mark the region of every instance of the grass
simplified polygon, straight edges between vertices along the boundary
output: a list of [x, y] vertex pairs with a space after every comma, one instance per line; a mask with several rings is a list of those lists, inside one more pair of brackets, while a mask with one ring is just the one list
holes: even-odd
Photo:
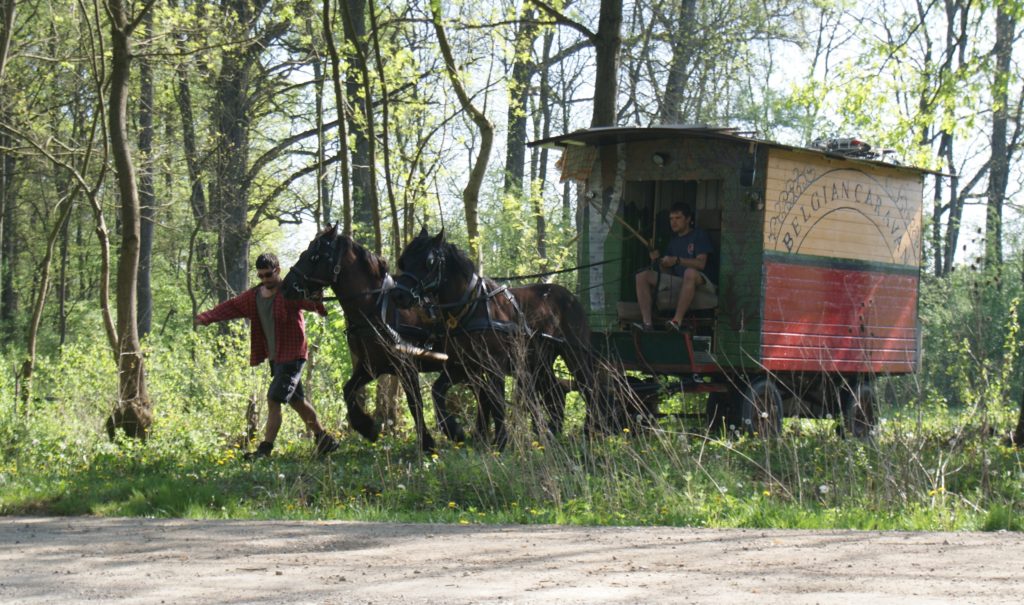
[[790, 421], [782, 438], [767, 441], [751, 438], [709, 438], [668, 421], [645, 435], [622, 435], [595, 442], [568, 437], [545, 444], [518, 440], [505, 453], [448, 444], [436, 455], [424, 456], [408, 436], [392, 435], [373, 445], [347, 434], [339, 451], [326, 461], [312, 458], [310, 441], [298, 437], [296, 421], [272, 458], [251, 462], [242, 460], [238, 447], [222, 439], [200, 444], [158, 431], [148, 443], [27, 442], [29, 447], [9, 448], [0, 469], [0, 514], [38, 514], [270, 519], [332, 519], [470, 523], [552, 523], [614, 525], [677, 525], [713, 527], [968, 530], [1024, 529], [1024, 471], [1019, 450], [1003, 446], [995, 436], [950, 443], [941, 427], [954, 421], [953, 414], [922, 434], [911, 429], [916, 421], [901, 417], [889, 420], [872, 442], [839, 439], [827, 421]]
[[[678, 419], [663, 419], [653, 430], [623, 434], [588, 442], [581, 437], [582, 407], [572, 396], [566, 437], [536, 442], [521, 413], [513, 413], [513, 443], [503, 453], [441, 440], [438, 455], [421, 454], [406, 423], [373, 445], [346, 431], [338, 377], [348, 372], [321, 354], [314, 401], [326, 425], [341, 435], [341, 449], [325, 461], [316, 459], [294, 413], [286, 411], [285, 424], [272, 458], [251, 462], [241, 459], [245, 404], [265, 388], [264, 370], [245, 367], [245, 334], [207, 346], [198, 340], [150, 350], [147, 360], [156, 418], [149, 441], [109, 443], [101, 429], [114, 379], [107, 374], [81, 370], [96, 367], [97, 350], [69, 348], [59, 359], [40, 364], [37, 380], [38, 399], [27, 408], [4, 405], [0, 412], [0, 514], [49, 514], [254, 519], [334, 519], [462, 523], [550, 523], [596, 525], [675, 525], [717, 527], [918, 530], [1024, 530], [1024, 461], [1019, 450], [1006, 446], [1002, 437], [1016, 422], [1016, 409], [1010, 405], [953, 409], [934, 397], [908, 396], [892, 388], [882, 410], [883, 419], [873, 440], [838, 438], [834, 421], [787, 419], [781, 438], [767, 440], [726, 434], [708, 435]], [[13, 402], [13, 385], [0, 381], [0, 401]]]

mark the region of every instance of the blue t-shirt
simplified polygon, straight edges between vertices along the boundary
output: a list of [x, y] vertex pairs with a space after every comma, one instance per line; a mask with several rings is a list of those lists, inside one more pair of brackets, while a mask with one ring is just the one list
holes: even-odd
[[[708, 261], [703, 272], [710, 276], [709, 272], [711, 265], [710, 257], [713, 251], [712, 243], [706, 232], [698, 228], [694, 228], [684, 236], [676, 235], [671, 239], [666, 248], [665, 256], [673, 256], [685, 259], [694, 259], [701, 254], [708, 254]], [[682, 276], [686, 268], [682, 266], [673, 266], [670, 271], [675, 275]]]

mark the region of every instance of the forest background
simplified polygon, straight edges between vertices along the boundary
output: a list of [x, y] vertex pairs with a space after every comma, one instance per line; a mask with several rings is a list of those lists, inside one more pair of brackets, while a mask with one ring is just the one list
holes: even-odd
[[[822, 136], [859, 136], [910, 165], [928, 168], [921, 314], [925, 347], [923, 372], [886, 390], [892, 420], [942, 418], [938, 432], [889, 431], [900, 438], [870, 450], [876, 463], [896, 449], [940, 444], [913, 474], [911, 502], [942, 498], [952, 469], [976, 474], [951, 505], [999, 525], [1021, 507], [1021, 460], [1004, 442], [1024, 406], [1017, 307], [1024, 280], [1019, 207], [1024, 99], [1020, 2], [765, 0], [621, 0], [442, 2], [235, 0], [208, 2], [0, 0], [0, 434], [3, 451], [0, 485], [17, 494], [0, 501], [0, 512], [64, 501], [69, 478], [99, 468], [104, 479], [152, 462], [154, 451], [199, 453], [210, 465], [224, 464], [250, 402], [261, 399], [263, 375], [246, 367], [241, 327], [195, 334], [191, 316], [253, 284], [252, 260], [261, 250], [279, 250], [287, 267], [318, 227], [338, 222], [343, 230], [389, 259], [423, 226], [442, 227], [493, 275], [533, 273], [575, 266], [576, 185], [559, 182], [555, 155], [525, 143], [589, 126], [679, 124], [728, 126], [797, 146]], [[314, 401], [336, 429], [344, 428], [339, 389], [348, 369], [340, 313], [311, 323]], [[783, 494], [802, 504], [802, 482], [779, 491], [787, 479], [767, 462], [757, 465], [757, 495]], [[408, 448], [406, 425], [386, 389], [378, 389], [381, 419]], [[131, 440], [107, 444], [103, 426], [108, 420], [131, 436], [151, 435], [149, 457]], [[813, 488], [811, 501], [829, 511], [828, 489], [844, 473], [839, 463]], [[153, 498], [144, 488], [122, 485], [123, 502]], [[993, 456], [1007, 463], [996, 474], [1018, 488], [993, 488]], [[290, 482], [284, 501], [304, 502], [306, 488]], [[789, 444], [795, 461], [801, 449], [823, 447], [814, 441]], [[506, 510], [527, 496], [495, 497]], [[387, 469], [375, 480], [405, 487]], [[985, 445], [966, 448], [964, 435], [976, 435]], [[30, 468], [55, 474], [19, 480]], [[855, 445], [828, 445], [845, 457]], [[964, 496], [978, 488], [997, 500]], [[371, 447], [353, 440], [349, 454]], [[556, 279], [574, 288], [571, 272]], [[548, 487], [535, 497], [551, 502]]]

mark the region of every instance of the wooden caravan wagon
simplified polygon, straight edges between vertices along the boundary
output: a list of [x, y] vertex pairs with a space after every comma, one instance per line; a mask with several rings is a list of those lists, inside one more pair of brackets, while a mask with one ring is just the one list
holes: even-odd
[[[656, 376], [677, 376], [683, 390], [708, 392], [708, 420], [766, 433], [780, 430], [782, 415], [821, 416], [844, 413], [847, 427], [861, 434], [874, 423], [874, 376], [916, 372], [920, 361], [920, 332], [917, 315], [922, 226], [923, 170], [748, 138], [731, 129], [676, 127], [602, 128], [579, 131], [533, 143], [562, 148], [562, 177], [581, 181], [579, 264], [589, 266], [580, 276], [580, 292], [600, 347], [623, 368]], [[644, 240], [653, 240], [662, 251], [669, 238], [667, 211], [678, 200], [694, 207], [696, 226], [708, 232], [715, 250], [709, 262], [718, 295], [696, 300], [681, 332], [644, 332], [629, 328], [638, 318], [634, 274], [651, 265]]]

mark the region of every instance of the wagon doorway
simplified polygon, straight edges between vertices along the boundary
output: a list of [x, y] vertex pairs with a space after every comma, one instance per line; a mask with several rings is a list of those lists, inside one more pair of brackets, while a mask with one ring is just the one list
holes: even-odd
[[[658, 180], [654, 181], [626, 181], [623, 199], [623, 219], [661, 252], [672, 237], [668, 216], [671, 206], [682, 201], [694, 210], [696, 226], [708, 233], [717, 254], [720, 249], [721, 237], [722, 180]], [[636, 302], [635, 283], [630, 277], [636, 272], [650, 265], [648, 250], [637, 237], [627, 237], [623, 243], [622, 252], [626, 279], [622, 280], [619, 300]], [[717, 283], [717, 275], [708, 275]], [[711, 259], [714, 266], [718, 266], [717, 259]]]

